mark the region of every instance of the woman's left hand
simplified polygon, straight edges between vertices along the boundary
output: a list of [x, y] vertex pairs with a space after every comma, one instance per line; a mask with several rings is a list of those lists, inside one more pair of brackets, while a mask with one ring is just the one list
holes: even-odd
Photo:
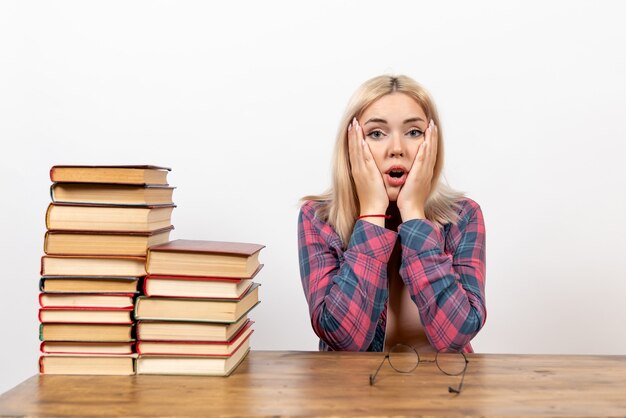
[[397, 200], [397, 205], [401, 215], [403, 222], [413, 219], [425, 219], [425, 203], [431, 192], [431, 182], [437, 157], [438, 135], [438, 131], [432, 119], [425, 133], [425, 139], [422, 143], [419, 148], [407, 177], [406, 181], [399, 193]]

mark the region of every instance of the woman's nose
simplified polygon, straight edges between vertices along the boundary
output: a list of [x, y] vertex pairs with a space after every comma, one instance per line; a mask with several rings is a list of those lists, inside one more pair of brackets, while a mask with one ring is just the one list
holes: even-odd
[[404, 156], [404, 146], [402, 142], [401, 137], [398, 135], [394, 134], [391, 138], [389, 152], [389, 156], [392, 157], [400, 157]]

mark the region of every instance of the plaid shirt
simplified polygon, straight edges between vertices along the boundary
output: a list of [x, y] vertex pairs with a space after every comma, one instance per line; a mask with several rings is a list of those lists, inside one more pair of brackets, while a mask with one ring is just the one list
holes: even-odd
[[301, 208], [298, 224], [299, 254], [301, 280], [308, 304], [313, 329], [320, 338], [320, 350], [383, 351], [385, 334], [388, 293], [388, 278], [387, 265], [397, 238], [401, 245], [401, 260], [399, 274], [419, 311], [424, 330], [432, 346], [437, 350], [447, 348], [472, 352], [470, 341], [484, 325], [486, 317], [485, 294], [485, 227], [481, 209], [477, 203], [465, 197], [460, 203], [459, 221], [456, 225], [450, 224], [438, 228], [428, 220], [410, 220], [401, 224], [397, 232], [357, 219], [347, 249], [343, 250], [341, 239], [331, 226], [314, 215], [320, 202], [307, 201]]

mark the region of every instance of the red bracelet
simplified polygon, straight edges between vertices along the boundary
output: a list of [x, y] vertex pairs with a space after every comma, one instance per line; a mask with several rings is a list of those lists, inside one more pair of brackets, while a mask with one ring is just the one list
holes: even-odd
[[357, 217], [357, 219], [360, 219], [368, 217], [381, 217], [386, 219], [390, 219], [391, 217], [390, 215], [382, 214], [372, 214], [368, 215], [362, 215]]

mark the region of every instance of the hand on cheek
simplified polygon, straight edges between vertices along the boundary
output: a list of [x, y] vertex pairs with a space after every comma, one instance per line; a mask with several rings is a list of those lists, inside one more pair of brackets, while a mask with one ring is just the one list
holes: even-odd
[[[389, 204], [389, 200], [382, 176], [375, 162], [368, 145], [364, 139], [362, 130], [355, 117], [348, 128], [348, 139], [351, 170], [360, 204], [360, 215], [379, 214], [384, 214]], [[376, 219], [374, 218], [368, 218], [368, 221]]]
[[431, 119], [431, 121], [425, 133], [425, 138], [419, 148], [414, 160], [406, 181], [399, 193], [397, 203], [403, 222], [413, 219], [425, 219], [425, 203], [431, 192], [431, 183], [437, 155], [437, 147], [438, 139], [437, 128]]

